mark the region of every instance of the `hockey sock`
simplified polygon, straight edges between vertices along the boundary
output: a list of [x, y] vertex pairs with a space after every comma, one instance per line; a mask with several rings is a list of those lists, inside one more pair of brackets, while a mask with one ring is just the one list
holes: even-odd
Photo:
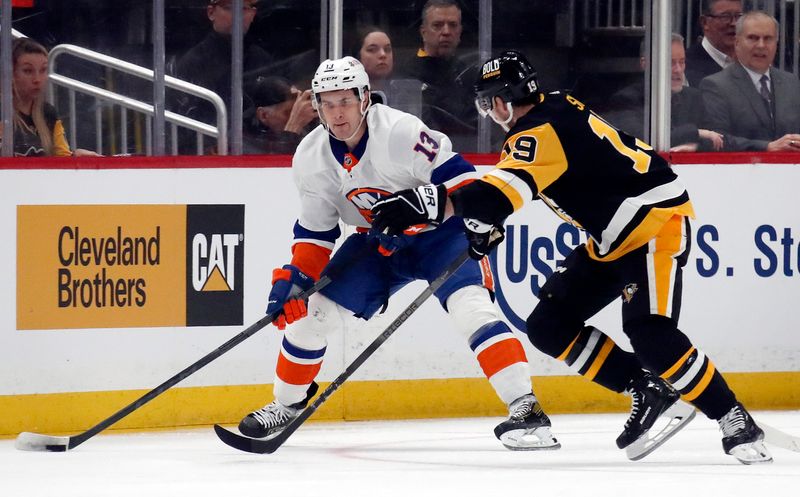
[[317, 350], [307, 350], [292, 344], [288, 339], [284, 337], [277, 362], [274, 389], [275, 396], [283, 405], [291, 405], [301, 401], [305, 398], [310, 385], [317, 375], [321, 367], [326, 349], [325, 347]]
[[660, 375], [682, 394], [684, 400], [692, 403], [711, 419], [719, 419], [731, 409], [736, 403], [735, 396], [710, 359], [701, 351], [692, 346], [673, 366]]
[[496, 321], [482, 326], [469, 337], [469, 345], [475, 354], [484, 373], [501, 399], [508, 404], [520, 397], [531, 392], [531, 382], [528, 364], [524, 349], [507, 324], [501, 321]]
[[573, 370], [584, 376], [588, 379], [615, 392], [622, 392], [627, 386], [631, 379], [641, 376], [641, 365], [633, 354], [622, 349], [609, 337], [593, 326], [585, 326], [581, 330], [572, 342], [557, 358], [563, 361]]
[[635, 352], [645, 367], [663, 378], [681, 393], [684, 400], [692, 403], [710, 418], [717, 419], [726, 413], [736, 402], [735, 396], [710, 359], [701, 351], [693, 346], [688, 337], [679, 330], [672, 319], [659, 316], [650, 316], [646, 318], [637, 320], [625, 326]]

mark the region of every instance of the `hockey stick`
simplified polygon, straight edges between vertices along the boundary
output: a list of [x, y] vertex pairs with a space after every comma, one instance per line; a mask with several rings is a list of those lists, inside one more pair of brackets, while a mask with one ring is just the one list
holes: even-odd
[[769, 444], [782, 448], [796, 452], [800, 452], [800, 438], [789, 434], [771, 426], [765, 424], [759, 420], [755, 422], [764, 432], [764, 441]]
[[275, 452], [363, 363], [439, 288], [466, 262], [469, 256], [466, 251], [456, 259], [410, 304], [399, 315], [373, 342], [362, 351], [359, 355], [319, 396], [312, 404], [307, 407], [280, 432], [272, 438], [266, 439], [257, 439], [243, 436], [225, 429], [219, 425], [215, 425], [214, 429], [217, 435], [225, 444], [242, 451], [261, 454]]
[[[205, 366], [268, 325], [277, 317], [280, 311], [276, 311], [265, 316], [199, 360], [189, 366], [130, 404], [88, 430], [73, 436], [55, 436], [26, 432], [19, 433], [14, 446], [20, 450], [62, 452], [73, 449], [141, 407], [170, 388]], [[326, 286], [331, 282], [331, 276], [323, 276], [308, 290], [300, 293], [297, 298], [306, 299]]]

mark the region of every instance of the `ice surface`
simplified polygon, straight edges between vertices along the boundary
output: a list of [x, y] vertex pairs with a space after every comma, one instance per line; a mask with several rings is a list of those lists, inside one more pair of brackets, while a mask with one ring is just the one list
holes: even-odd
[[[699, 415], [688, 427], [643, 461], [629, 462], [613, 443], [627, 416], [621, 413], [598, 415], [553, 415], [553, 431], [564, 447], [559, 451], [513, 452], [504, 449], [491, 433], [499, 418], [487, 418], [329, 423], [310, 423], [300, 428], [274, 455], [241, 454], [219, 442], [210, 427], [176, 431], [101, 434], [67, 453], [25, 452], [15, 450], [11, 439], [0, 440], [0, 497], [246, 497], [363, 496], [378, 497], [473, 496], [678, 497], [682, 495], [745, 496], [783, 497], [800, 495], [800, 454], [773, 447], [774, 464], [744, 466], [722, 452], [717, 424]], [[755, 419], [800, 436], [800, 411], [754, 412]]]

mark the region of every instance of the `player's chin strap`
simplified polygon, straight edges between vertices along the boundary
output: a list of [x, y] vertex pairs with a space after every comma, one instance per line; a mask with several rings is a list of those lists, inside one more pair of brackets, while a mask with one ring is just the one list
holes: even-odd
[[506, 108], [508, 112], [508, 116], [505, 120], [501, 121], [496, 117], [494, 112], [490, 112], [491, 118], [507, 132], [511, 129], [508, 124], [513, 118], [514, 113], [512, 104], [509, 102], [505, 102]]

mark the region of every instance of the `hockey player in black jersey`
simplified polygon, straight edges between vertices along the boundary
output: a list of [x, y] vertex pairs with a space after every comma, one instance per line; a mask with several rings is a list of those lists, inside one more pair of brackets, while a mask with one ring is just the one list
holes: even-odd
[[[482, 257], [502, 240], [502, 222], [527, 201], [539, 198], [560, 217], [588, 232], [588, 242], [577, 247], [540, 289], [540, 301], [527, 320], [527, 334], [536, 348], [564, 362], [584, 377], [614, 391], [632, 396], [632, 411], [616, 444], [634, 461], [648, 455], [693, 418], [695, 410], [679, 398], [688, 401], [721, 426], [723, 450], [745, 464], [773, 461], [763, 442], [763, 432], [735, 396], [709, 358], [678, 329], [682, 286], [682, 269], [688, 258], [691, 240], [689, 218], [695, 217], [688, 192], [667, 162], [645, 142], [621, 132], [567, 93], [540, 91], [534, 69], [522, 54], [511, 50], [485, 62], [475, 87], [477, 109], [508, 131], [498, 166], [478, 180], [448, 192], [443, 186], [404, 190], [373, 205], [373, 227], [394, 234], [411, 225], [431, 222], [430, 213], [463, 216], [473, 256]], [[620, 348], [610, 337], [585, 322], [621, 295], [623, 330], [630, 340], [633, 354]], [[660, 417], [664, 428], [650, 430]]]

